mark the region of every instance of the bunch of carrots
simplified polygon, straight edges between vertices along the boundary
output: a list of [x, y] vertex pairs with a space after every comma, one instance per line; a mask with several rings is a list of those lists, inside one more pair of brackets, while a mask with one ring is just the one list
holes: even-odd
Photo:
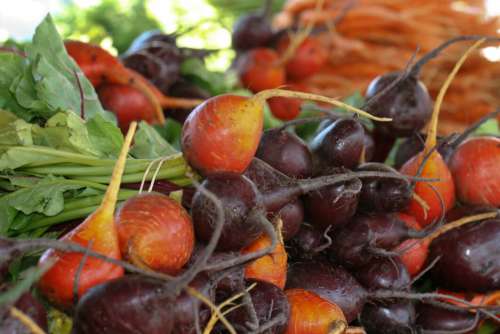
[[[444, 41], [456, 36], [473, 34], [493, 36], [498, 35], [500, 24], [499, 17], [486, 17], [485, 1], [475, 0], [465, 2], [421, 0], [404, 1], [400, 0], [360, 0], [355, 2], [348, 0], [325, 0], [321, 11], [316, 10], [317, 0], [289, 0], [285, 5], [282, 12], [276, 16], [273, 23], [279, 29], [306, 25], [312, 23], [317, 27], [327, 28], [315, 34], [329, 54], [329, 59], [318, 73], [300, 82], [310, 91], [328, 96], [345, 96], [355, 91], [365, 91], [371, 80], [376, 76], [403, 68], [405, 63], [418, 48], [419, 54], [423, 54]], [[457, 77], [450, 89], [442, 110], [440, 132], [445, 133], [463, 130], [466, 124], [470, 124], [494, 109], [499, 104], [500, 76], [500, 68], [481, 53], [475, 53], [469, 60]], [[461, 50], [459, 46], [453, 46], [423, 71], [421, 77], [433, 97], [437, 95], [440, 85], [450, 71]], [[342, 19], [336, 20], [343, 10]], [[337, 21], [333, 27], [332, 21]], [[347, 5], [350, 9], [345, 11]]]

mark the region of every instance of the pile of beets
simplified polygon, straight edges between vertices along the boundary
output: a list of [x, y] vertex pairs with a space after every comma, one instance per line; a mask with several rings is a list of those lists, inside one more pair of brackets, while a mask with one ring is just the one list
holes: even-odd
[[[500, 288], [500, 221], [497, 214], [500, 203], [500, 139], [493, 136], [469, 137], [483, 120], [464, 133], [442, 138], [436, 138], [439, 104], [434, 105], [418, 75], [421, 67], [448, 45], [457, 41], [482, 39], [474, 36], [463, 36], [446, 43], [400, 72], [387, 74], [375, 79], [367, 90], [364, 109], [376, 117], [370, 127], [356, 115], [325, 113], [313, 139], [306, 142], [294, 133], [294, 126], [306, 121], [292, 121], [280, 127], [263, 131], [263, 107], [266, 100], [274, 98], [297, 101], [304, 98], [335, 104], [330, 99], [288, 91], [255, 86], [257, 81], [248, 79], [255, 96], [221, 95], [207, 99], [190, 113], [183, 125], [182, 154], [202, 180], [183, 192], [182, 204], [159, 192], [146, 192], [122, 203], [114, 215], [121, 255], [127, 261], [126, 274], [100, 283], [65, 299], [43, 277], [39, 286], [42, 294], [53, 304], [73, 315], [75, 334], [148, 333], [285, 333], [289, 334], [392, 333], [474, 333], [487, 318], [498, 324]], [[278, 64], [262, 50], [257, 56], [253, 43], [253, 53], [239, 60], [242, 69], [252, 60], [262, 65], [254, 72], [258, 79], [271, 78]], [[45, 328], [44, 308], [28, 294], [13, 305], [29, 316], [41, 328]], [[26, 333], [26, 326], [10, 309], [2, 313], [1, 333]], [[394, 166], [382, 163], [397, 138], [406, 138], [397, 149]], [[139, 53], [124, 60], [132, 66], [136, 57], [150, 57]], [[3, 240], [2, 249], [10, 248], [15, 241]], [[78, 265], [68, 276], [79, 274]], [[426, 136], [419, 133], [429, 123]], [[239, 48], [247, 48], [242, 37]], [[249, 74], [242, 72], [243, 84]]]

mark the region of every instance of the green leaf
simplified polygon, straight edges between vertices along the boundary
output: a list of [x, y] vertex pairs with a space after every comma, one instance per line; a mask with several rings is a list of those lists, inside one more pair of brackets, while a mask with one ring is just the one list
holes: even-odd
[[106, 157], [117, 157], [123, 144], [124, 138], [119, 128], [111, 121], [102, 115], [96, 114], [95, 116], [88, 120], [86, 124], [91, 143]]
[[139, 123], [138, 130], [135, 136], [134, 141], [135, 139], [134, 145], [130, 151], [131, 155], [138, 159], [152, 159], [167, 156], [178, 152], [152, 127], [143, 121]]
[[53, 157], [45, 154], [42, 150], [34, 150], [26, 149], [26, 147], [20, 146], [14, 146], [16, 147], [4, 148], [0, 148], [0, 172], [10, 171], [29, 164], [32, 163], [53, 159]]
[[48, 320], [49, 334], [70, 334], [72, 330], [72, 318], [60, 311], [50, 306], [48, 313]]
[[33, 116], [19, 104], [10, 89], [13, 81], [19, 77], [24, 70], [23, 59], [21, 56], [13, 53], [0, 53], [0, 108], [10, 110], [19, 116], [26, 120], [30, 120]]
[[83, 89], [85, 116], [87, 118], [91, 118], [96, 114], [104, 114], [105, 112], [102, 108], [95, 91], [90, 82], [83, 74], [79, 67], [67, 53], [62, 40], [49, 13], [37, 28], [34, 35], [32, 44], [26, 47], [26, 51], [28, 58], [33, 64], [32, 74], [35, 84], [35, 89], [40, 100], [46, 102], [51, 110], [71, 110], [80, 113], [80, 105], [81, 101], [78, 80]]
[[33, 141], [31, 132], [32, 130], [32, 124], [30, 124], [21, 119], [18, 118], [13, 114], [7, 111], [0, 109], [0, 145], [32, 145]]
[[5, 202], [11, 207], [27, 215], [34, 213], [40, 213], [49, 216], [54, 216], [63, 210], [64, 206], [64, 192], [84, 188], [82, 185], [66, 182], [66, 180], [49, 177], [41, 180], [31, 187], [23, 188], [4, 196], [0, 200], [0, 202]]
[[481, 135], [496, 135], [500, 134], [500, 127], [498, 122], [496, 119], [492, 119], [482, 124], [475, 132], [474, 130], [474, 135], [480, 136]]
[[95, 156], [99, 157], [104, 155], [93, 145], [85, 123], [77, 114], [70, 112], [61, 112], [56, 114], [48, 120], [43, 128], [36, 126], [33, 129], [34, 145], [46, 146], [61, 150]]

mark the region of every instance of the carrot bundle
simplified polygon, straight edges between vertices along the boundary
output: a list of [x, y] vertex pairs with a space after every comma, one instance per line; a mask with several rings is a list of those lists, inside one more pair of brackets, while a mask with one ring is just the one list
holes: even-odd
[[[465, 4], [450, 0], [437, 1], [429, 0], [358, 0], [356, 4], [333, 29], [330, 24], [350, 0], [325, 0], [322, 11], [315, 10], [316, 0], [288, 0], [282, 12], [276, 16], [274, 23], [279, 29], [294, 25], [302, 26], [312, 21], [317, 27], [330, 27], [319, 32], [318, 36], [329, 51], [330, 59], [319, 73], [301, 82], [312, 92], [328, 96], [346, 96], [355, 91], [364, 91], [371, 80], [378, 75], [404, 68], [406, 63], [418, 46], [420, 54], [424, 54], [444, 41], [456, 36], [469, 34], [497, 36], [500, 28], [500, 17], [487, 18], [483, 0], [470, 0]], [[444, 133], [459, 130], [491, 111], [500, 103], [500, 66], [484, 57], [480, 52], [472, 55], [459, 74], [450, 89], [442, 107], [440, 131]], [[453, 66], [455, 60], [463, 50], [463, 46], [457, 45], [449, 48], [424, 68], [421, 77], [434, 98], [437, 94], [438, 90]]]

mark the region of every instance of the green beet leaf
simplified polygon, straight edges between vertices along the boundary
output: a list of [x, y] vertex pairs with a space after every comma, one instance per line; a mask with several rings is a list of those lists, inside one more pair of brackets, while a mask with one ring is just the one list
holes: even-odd
[[138, 159], [153, 159], [161, 157], [165, 157], [172, 154], [177, 153], [177, 151], [159, 134], [155, 128], [143, 121], [139, 123], [137, 132], [134, 139], [134, 145], [130, 152], [132, 156]]

